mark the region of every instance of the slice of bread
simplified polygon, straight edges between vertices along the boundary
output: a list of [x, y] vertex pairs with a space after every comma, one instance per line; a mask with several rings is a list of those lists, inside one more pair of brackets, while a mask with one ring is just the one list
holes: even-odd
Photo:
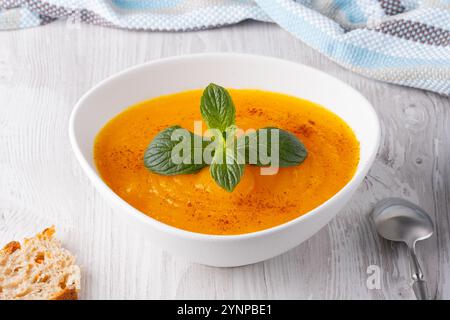
[[62, 248], [60, 242], [53, 238], [55, 231], [54, 226], [46, 229], [31, 239], [25, 239], [23, 245], [15, 241], [8, 243], [0, 252], [0, 300], [24, 299], [33, 300], [72, 300], [78, 298], [78, 292], [80, 288], [80, 269], [75, 263], [75, 258], [70, 252]]

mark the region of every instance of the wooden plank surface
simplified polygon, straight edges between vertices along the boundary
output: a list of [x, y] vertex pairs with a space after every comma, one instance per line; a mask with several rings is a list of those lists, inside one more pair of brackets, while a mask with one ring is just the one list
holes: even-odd
[[[82, 299], [225, 298], [272, 299], [414, 299], [410, 288], [409, 267], [405, 248], [382, 241], [375, 235], [367, 215], [378, 200], [388, 196], [401, 196], [419, 204], [431, 214], [436, 224], [436, 234], [429, 240], [420, 244], [418, 248], [433, 297], [450, 299], [450, 99], [435, 94], [374, 81], [349, 72], [319, 54], [275, 25], [249, 22], [227, 28], [185, 33], [162, 33], [130, 32], [92, 26], [79, 26], [59, 22], [38, 28], [0, 33], [0, 244], [32, 235], [46, 226], [55, 224], [63, 244], [77, 254], [79, 263], [83, 266]], [[125, 68], [158, 58], [195, 52], [244, 52], [279, 57], [313, 66], [343, 80], [362, 92], [376, 108], [382, 122], [382, 145], [374, 166], [352, 200], [333, 221], [305, 243], [283, 255], [255, 265], [222, 269], [193, 264], [160, 251], [157, 243], [148, 243], [119, 220], [107, 203], [92, 187], [73, 156], [68, 139], [68, 118], [77, 99], [100, 80]], [[366, 284], [369, 265], [379, 266], [381, 271], [381, 289], [369, 289]]]

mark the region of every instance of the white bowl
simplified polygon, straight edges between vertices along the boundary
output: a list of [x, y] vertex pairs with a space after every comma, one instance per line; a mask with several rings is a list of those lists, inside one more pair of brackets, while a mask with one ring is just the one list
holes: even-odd
[[[316, 233], [332, 219], [350, 198], [364, 178], [373, 162], [379, 145], [380, 129], [378, 118], [370, 103], [358, 92], [341, 81], [311, 67], [273, 58], [240, 54], [199, 54], [162, 59], [128, 69], [106, 79], [85, 94], [75, 106], [70, 119], [70, 139], [74, 153], [85, 172], [99, 192], [105, 196], [123, 219], [131, 223], [133, 228], [144, 235], [154, 243], [174, 254], [185, 257], [194, 262], [215, 266], [236, 266], [254, 263], [274, 257], [298, 245]], [[160, 222], [142, 213], [123, 200], [106, 185], [99, 176], [93, 160], [93, 145], [95, 136], [108, 121], [129, 106], [146, 99], [191, 89], [205, 88], [211, 81], [226, 87], [260, 89], [288, 94], [306, 99], [320, 104], [338, 115], [352, 128], [360, 143], [360, 160], [354, 177], [335, 195], [317, 208], [287, 223], [261, 231], [246, 234], [224, 236], [200, 234], [179, 229]]]

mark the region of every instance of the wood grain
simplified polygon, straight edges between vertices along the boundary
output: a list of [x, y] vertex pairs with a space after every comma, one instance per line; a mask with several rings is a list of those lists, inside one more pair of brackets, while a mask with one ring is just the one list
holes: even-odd
[[[275, 25], [251, 22], [225, 28], [189, 33], [161, 33], [131, 32], [91, 26], [70, 25], [60, 22], [38, 28], [0, 33], [0, 175], [0, 244], [32, 235], [51, 223], [57, 225], [57, 234], [68, 248], [76, 252], [84, 273], [81, 299], [155, 299], [159, 298], [260, 299], [414, 299], [410, 286], [409, 267], [405, 248], [382, 241], [374, 233], [368, 215], [375, 202], [387, 196], [400, 196], [416, 202], [431, 214], [436, 224], [436, 233], [431, 239], [420, 244], [418, 248], [433, 297], [450, 299], [450, 99], [434, 94], [374, 81], [349, 72], [317, 53]], [[220, 269], [188, 263], [159, 250], [157, 243], [149, 243], [128, 228], [93, 188], [74, 159], [68, 140], [68, 117], [77, 99], [98, 81], [125, 68], [158, 58], [188, 53], [213, 52], [243, 52], [279, 57], [313, 66], [343, 80], [362, 92], [376, 108], [381, 119], [383, 132], [382, 144], [374, 166], [352, 200], [332, 222], [303, 244], [285, 254], [265, 262], [245, 267]], [[382, 278], [380, 290], [369, 290], [366, 285], [368, 265], [380, 265]]]

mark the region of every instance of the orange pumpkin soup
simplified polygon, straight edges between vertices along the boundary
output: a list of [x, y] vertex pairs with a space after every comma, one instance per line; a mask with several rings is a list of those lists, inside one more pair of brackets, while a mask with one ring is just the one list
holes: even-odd
[[100, 175], [113, 191], [134, 207], [157, 220], [178, 228], [201, 233], [226, 235], [247, 233], [269, 228], [294, 219], [322, 204], [336, 193], [352, 178], [359, 160], [359, 144], [353, 132], [344, 121], [331, 112], [311, 102], [282, 94], [255, 90], [230, 90], [236, 109], [236, 124], [243, 129], [273, 126], [292, 132], [303, 142], [309, 152], [306, 160], [298, 166], [282, 168], [274, 175], [260, 175], [260, 167], [247, 165], [241, 180], [233, 192], [227, 192], [214, 182], [207, 166], [197, 173], [173, 176], [163, 176], [149, 171], [144, 166], [143, 155], [150, 142], [162, 130], [176, 124], [193, 132], [194, 121], [202, 120], [199, 105], [202, 90], [194, 90], [160, 97], [130, 107], [107, 123], [97, 136], [94, 147], [94, 157]]

